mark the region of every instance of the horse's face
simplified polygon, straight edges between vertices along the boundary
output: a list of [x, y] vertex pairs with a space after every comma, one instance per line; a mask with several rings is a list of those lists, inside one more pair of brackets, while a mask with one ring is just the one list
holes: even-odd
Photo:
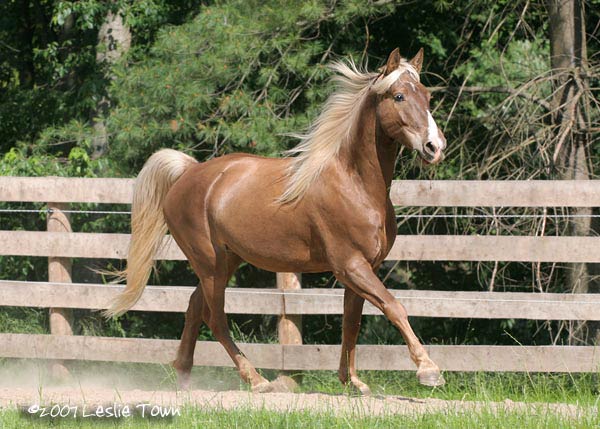
[[420, 72], [423, 59], [423, 53], [422, 48], [413, 59], [408, 62], [401, 59], [398, 48], [391, 53], [380, 80], [381, 89], [378, 96], [377, 119], [384, 133], [392, 139], [412, 150], [416, 150], [426, 164], [435, 164], [441, 161], [444, 157], [443, 151], [446, 146], [446, 140], [442, 132], [438, 128], [430, 112], [430, 92], [419, 82], [418, 73]]

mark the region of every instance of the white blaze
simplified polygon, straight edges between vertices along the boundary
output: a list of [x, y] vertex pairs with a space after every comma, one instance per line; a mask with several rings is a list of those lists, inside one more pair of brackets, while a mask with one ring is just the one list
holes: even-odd
[[439, 138], [439, 133], [438, 128], [429, 110], [427, 111], [428, 121], [428, 139], [435, 147], [444, 150], [446, 145], [444, 140]]

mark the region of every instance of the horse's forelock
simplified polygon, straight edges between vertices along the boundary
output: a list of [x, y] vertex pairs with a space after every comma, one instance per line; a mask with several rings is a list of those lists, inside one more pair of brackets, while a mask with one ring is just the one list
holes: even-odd
[[403, 60], [400, 64], [398, 68], [385, 76], [381, 75], [373, 84], [372, 87], [373, 91], [379, 94], [384, 94], [405, 72], [416, 81], [419, 82], [420, 80], [419, 74], [413, 65], [407, 61]]

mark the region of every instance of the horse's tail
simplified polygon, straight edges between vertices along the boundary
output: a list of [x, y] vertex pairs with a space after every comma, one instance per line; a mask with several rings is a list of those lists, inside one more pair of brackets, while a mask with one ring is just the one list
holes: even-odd
[[189, 167], [197, 162], [194, 158], [176, 150], [164, 149], [153, 154], [147, 161], [135, 181], [133, 195], [131, 221], [131, 240], [127, 260], [127, 268], [118, 274], [121, 279], [126, 280], [126, 286], [123, 292], [119, 294], [104, 312], [105, 317], [113, 317], [121, 315], [131, 308], [139, 299], [148, 281], [154, 263], [153, 258], [159, 249], [163, 238], [167, 231], [167, 227], [163, 212], [163, 202], [169, 190], [177, 180]]

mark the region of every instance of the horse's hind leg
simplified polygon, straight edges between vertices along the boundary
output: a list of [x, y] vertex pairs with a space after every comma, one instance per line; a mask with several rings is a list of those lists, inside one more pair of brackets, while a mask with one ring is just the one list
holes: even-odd
[[172, 366], [176, 369], [178, 377], [178, 383], [181, 389], [185, 389], [189, 388], [190, 375], [193, 364], [193, 357], [199, 330], [203, 321], [202, 315], [205, 307], [201, 285], [198, 286], [191, 295], [187, 311], [185, 317], [185, 322], [178, 350], [176, 359], [172, 362]]
[[[185, 322], [176, 358], [171, 365], [176, 369], [178, 377], [178, 384], [183, 389], [187, 389], [189, 385], [191, 371], [193, 364], [193, 357], [199, 330], [203, 322], [207, 323], [210, 318], [210, 310], [205, 301], [203, 291], [202, 283], [201, 282], [191, 295], [187, 311], [185, 317]], [[241, 261], [237, 255], [229, 253], [227, 259], [227, 271], [225, 284], [233, 274]]]
[[[224, 302], [225, 288], [230, 276], [234, 272], [230, 269], [232, 254], [223, 249], [215, 248], [216, 254], [214, 275], [205, 276], [201, 278], [205, 308], [203, 315], [205, 321], [213, 333], [215, 337], [223, 346], [235, 364], [241, 377], [245, 382], [249, 383], [254, 391], [260, 391], [266, 389], [270, 383], [258, 373], [254, 367], [242, 353], [233, 341], [231, 337], [227, 321], [227, 317], [224, 311]], [[237, 267], [240, 261], [236, 254], [237, 261], [235, 265]]]

